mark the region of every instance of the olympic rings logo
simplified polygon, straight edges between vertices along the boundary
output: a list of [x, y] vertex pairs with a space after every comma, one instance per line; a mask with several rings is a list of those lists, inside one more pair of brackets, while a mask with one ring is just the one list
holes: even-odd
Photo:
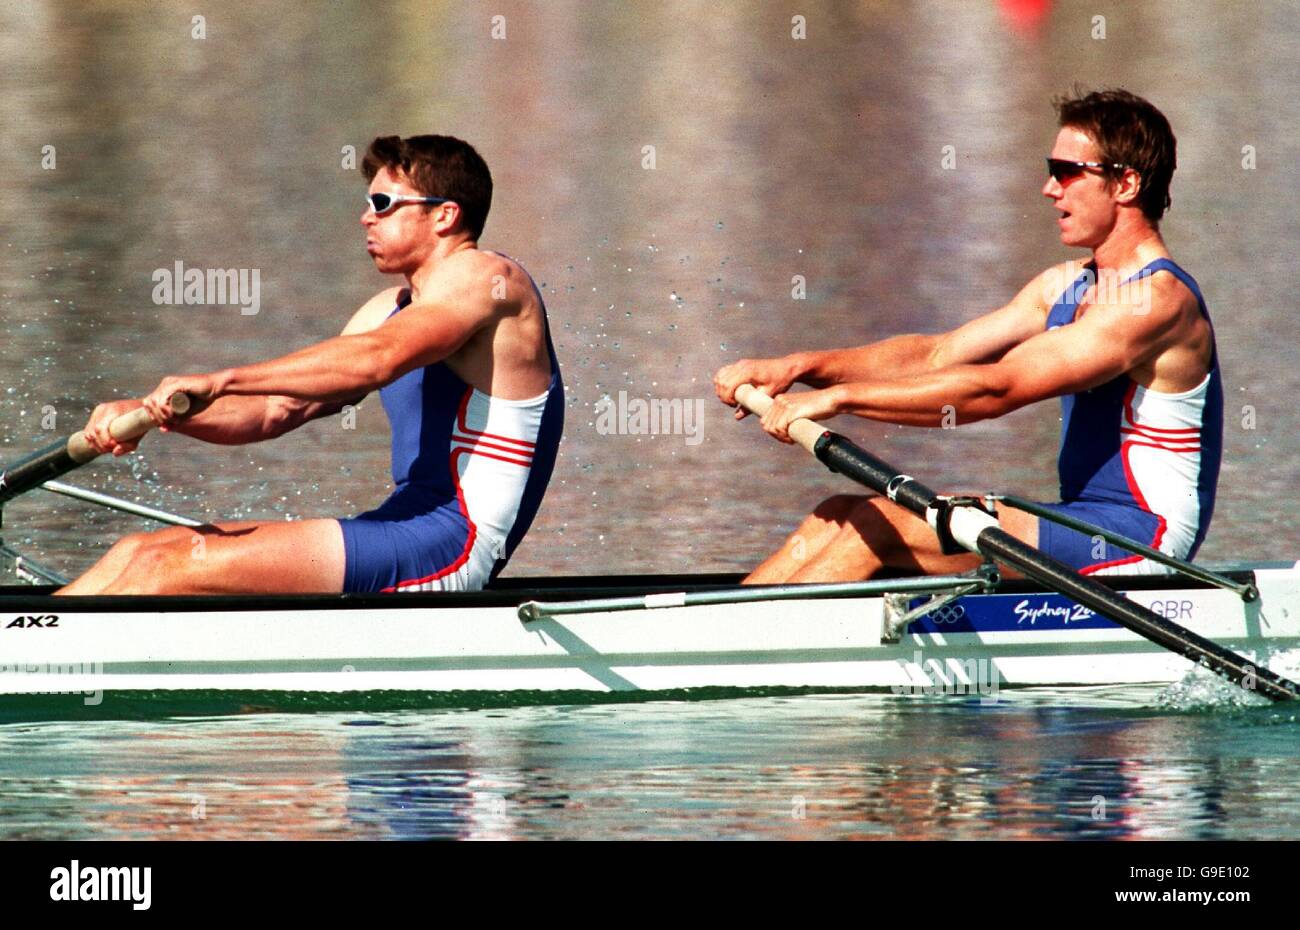
[[937, 625], [952, 624], [956, 623], [965, 617], [965, 607], [960, 604], [948, 604], [928, 613], [927, 617]]

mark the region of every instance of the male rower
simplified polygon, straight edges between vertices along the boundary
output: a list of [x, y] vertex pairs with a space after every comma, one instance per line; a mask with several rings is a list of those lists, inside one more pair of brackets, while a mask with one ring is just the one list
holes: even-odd
[[[1175, 165], [1175, 138], [1165, 117], [1151, 103], [1122, 90], [1110, 90], [1056, 101], [1059, 126], [1042, 192], [1057, 208], [1061, 243], [1091, 250], [1093, 259], [1081, 270], [1071, 262], [1049, 268], [1028, 283], [1007, 305], [945, 334], [899, 336], [861, 347], [797, 353], [777, 359], [743, 360], [720, 369], [713, 380], [721, 401], [734, 406], [737, 386], [748, 382], [776, 397], [761, 425], [770, 435], [789, 443], [788, 426], [796, 417], [821, 420], [844, 412], [891, 423], [935, 427], [998, 417], [1031, 403], [1060, 396], [1064, 405], [1058, 463], [1061, 501], [1050, 508], [1134, 539], [1177, 557], [1191, 559], [1204, 539], [1212, 514], [1222, 447], [1223, 394], [1213, 332], [1198, 285], [1172, 260], [1158, 229]], [[746, 579], [753, 584], [864, 579], [884, 568], [937, 573], [968, 570], [980, 562], [974, 554], [945, 555], [928, 524], [885, 498], [843, 495], [822, 502], [787, 541]], [[1086, 535], [1017, 510], [1005, 508], [998, 516], [1003, 529], [1084, 573], [1163, 572], [1158, 565]], [[796, 381], [816, 390], [787, 394]]]
[[[364, 158], [368, 207], [361, 218], [368, 252], [380, 272], [404, 276], [405, 286], [387, 288], [365, 303], [336, 337], [270, 361], [203, 374], [166, 377], [148, 397], [99, 405], [84, 431], [99, 452], [128, 453], [136, 446], [111, 439], [106, 427], [117, 416], [142, 405], [162, 428], [214, 443], [239, 444], [277, 437], [378, 391], [392, 428], [393, 494], [376, 509], [350, 519], [219, 523], [194, 529], [172, 528], [127, 536], [60, 594], [296, 592], [380, 592], [478, 589], [501, 570], [528, 528], [551, 476], [562, 429], [564, 394], [542, 298], [529, 275], [514, 260], [477, 247], [491, 204], [492, 182], [487, 164], [469, 144], [450, 136], [376, 137]], [[177, 391], [189, 393], [205, 408], [187, 419], [176, 418], [168, 399]]]

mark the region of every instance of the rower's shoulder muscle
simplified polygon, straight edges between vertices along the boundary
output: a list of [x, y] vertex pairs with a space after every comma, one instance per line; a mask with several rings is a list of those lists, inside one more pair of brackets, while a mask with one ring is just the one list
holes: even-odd
[[378, 345], [393, 378], [413, 369], [449, 359], [473, 340], [471, 354], [490, 351], [490, 341], [479, 338], [481, 332], [495, 332], [495, 324], [519, 311], [524, 293], [519, 284], [519, 277], [526, 278], [522, 270], [503, 257], [468, 249], [448, 256], [432, 269], [422, 284], [420, 296], [401, 313], [386, 319], [378, 329]]
[[454, 255], [440, 266], [436, 281], [442, 296], [472, 308], [478, 313], [493, 317], [507, 316], [517, 312], [531, 294], [531, 282], [524, 269], [512, 260], [497, 253], [478, 249], [469, 249]]
[[934, 367], [962, 364], [995, 362], [1013, 348], [1043, 331], [1051, 304], [1070, 283], [1067, 277], [1075, 263], [1065, 262], [1048, 268], [1033, 278], [1003, 307], [985, 314], [943, 335], [936, 346], [932, 359]]
[[402, 288], [395, 285], [380, 292], [370, 299], [355, 312], [342, 331], [342, 335], [355, 335], [376, 329], [382, 324], [394, 308]]

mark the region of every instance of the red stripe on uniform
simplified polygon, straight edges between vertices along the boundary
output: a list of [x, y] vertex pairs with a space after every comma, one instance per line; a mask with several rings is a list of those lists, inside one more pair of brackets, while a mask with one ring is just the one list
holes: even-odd
[[536, 443], [510, 437], [478, 431], [468, 427], [466, 420], [468, 399], [462, 404], [457, 419], [457, 428], [466, 434], [514, 444], [525, 447], [529, 451], [535, 448]]
[[478, 451], [474, 448], [462, 447], [456, 450], [457, 452], [485, 457], [517, 465], [527, 469], [531, 467], [531, 461], [524, 461], [497, 455], [491, 453]]
[[[1169, 452], [1180, 454], [1196, 453], [1201, 451], [1201, 447], [1197, 445], [1162, 443], [1147, 439], [1147, 441], [1135, 440], [1124, 441], [1124, 446], [1139, 446], [1158, 449]], [[1122, 430], [1121, 433], [1131, 433], [1131, 431]]]
[[528, 452], [513, 448], [475, 440], [453, 434], [452, 441], [474, 449], [483, 448], [492, 449], [525, 459], [525, 464], [531, 464], [532, 455]]
[[[1079, 569], [1079, 573], [1083, 575], [1091, 574], [1104, 569], [1121, 565], [1134, 564], [1143, 561], [1145, 557], [1139, 554], [1135, 554], [1130, 556], [1112, 560]], [[1148, 544], [1153, 548], [1159, 549], [1159, 543], [1164, 536], [1167, 524], [1163, 517], [1158, 517], [1158, 524], [1152, 541]]]

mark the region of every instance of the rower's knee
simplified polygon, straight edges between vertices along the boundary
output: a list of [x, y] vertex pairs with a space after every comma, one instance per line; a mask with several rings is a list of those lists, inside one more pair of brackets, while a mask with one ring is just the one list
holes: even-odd
[[813, 510], [811, 517], [823, 523], [844, 524], [857, 508], [874, 499], [863, 495], [838, 494], [825, 499]]
[[119, 538], [110, 548], [110, 553], [115, 551], [119, 554], [133, 555], [148, 542], [150, 534], [144, 532], [129, 534]]
[[857, 536], [879, 558], [886, 564], [890, 564], [896, 556], [901, 556], [910, 552], [915, 542], [912, 524], [917, 523], [917, 518], [900, 505], [881, 497], [858, 497], [845, 523], [843, 532]]
[[194, 532], [184, 527], [171, 527], [163, 529], [127, 534], [117, 540], [111, 548], [116, 549], [121, 553], [133, 556], [146, 549], [169, 545], [174, 545], [180, 540], [188, 538]]
[[128, 585], [133, 593], [162, 594], [182, 589], [192, 563], [188, 546], [183, 539], [172, 537], [161, 539], [149, 539], [146, 533], [145, 540], [135, 544], [128, 567], [120, 581]]

